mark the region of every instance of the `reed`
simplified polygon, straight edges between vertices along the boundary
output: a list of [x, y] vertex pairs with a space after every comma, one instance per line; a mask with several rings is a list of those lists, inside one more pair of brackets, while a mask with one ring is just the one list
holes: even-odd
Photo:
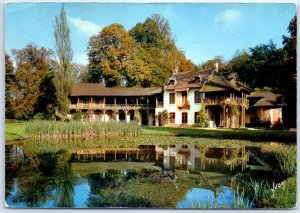
[[91, 138], [99, 136], [108, 136], [112, 135], [119, 136], [135, 136], [140, 134], [140, 128], [137, 123], [133, 122], [129, 123], [115, 122], [114, 121], [108, 122], [97, 122], [85, 123], [78, 121], [63, 122], [59, 121], [46, 121], [30, 121], [26, 123], [26, 130], [25, 130], [28, 135], [29, 139], [60, 139], [87, 138]]
[[191, 202], [191, 208], [206, 209], [249, 209], [254, 207], [252, 202], [249, 201], [245, 195], [244, 191], [239, 191], [239, 188], [238, 188], [234, 191], [233, 192], [232, 199], [225, 199], [222, 201], [217, 201], [212, 198], [208, 199], [208, 202], [203, 202], [199, 201], [196, 203]]

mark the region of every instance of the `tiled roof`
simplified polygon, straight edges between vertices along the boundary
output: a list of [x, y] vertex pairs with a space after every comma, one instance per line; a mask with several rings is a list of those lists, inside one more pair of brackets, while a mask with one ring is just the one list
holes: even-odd
[[[214, 69], [208, 69], [206, 70], [192, 71], [188, 72], [184, 72], [173, 74], [173, 75], [170, 79], [174, 80], [177, 82], [174, 84], [169, 84], [169, 82], [168, 82], [164, 85], [164, 89], [169, 90], [171, 90], [181, 88], [198, 88], [200, 89], [204, 82], [207, 81], [210, 76], [214, 71]], [[197, 77], [201, 79], [200, 80], [199, 82], [195, 81]]]
[[235, 85], [226, 79], [222, 74], [218, 73], [213, 73], [213, 74], [209, 79], [202, 87], [200, 90], [202, 92], [212, 92], [221, 91], [225, 91], [229, 89], [237, 91], [240, 91], [240, 89]]
[[106, 87], [102, 84], [98, 83], [76, 83], [73, 88], [70, 96], [122, 96], [149, 96], [161, 93], [163, 88], [159, 87], [137, 88], [129, 87], [120, 88], [114, 87]]
[[280, 94], [275, 94], [270, 92], [262, 91], [254, 91], [256, 92], [252, 92], [248, 97], [249, 98], [259, 98], [253, 106], [258, 107], [264, 106], [275, 107], [281, 107], [286, 106], [286, 104], [283, 100], [283, 96]]

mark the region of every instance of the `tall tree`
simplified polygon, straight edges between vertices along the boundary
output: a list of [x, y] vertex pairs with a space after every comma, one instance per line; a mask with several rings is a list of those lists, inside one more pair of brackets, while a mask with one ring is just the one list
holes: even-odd
[[38, 101], [38, 99], [42, 93], [40, 89], [41, 82], [49, 71], [49, 62], [52, 51], [44, 48], [43, 47], [39, 49], [33, 44], [28, 44], [24, 49], [18, 50], [12, 50], [16, 63], [17, 67], [15, 73], [13, 81], [10, 82], [8, 87], [10, 94], [8, 99], [13, 111], [16, 118], [19, 119], [28, 119], [32, 117], [35, 111]]
[[122, 25], [118, 24], [112, 24], [102, 29], [103, 30], [96, 36], [91, 37], [88, 48], [89, 65], [88, 66], [89, 71], [88, 78], [89, 82], [101, 82], [105, 79], [106, 86], [110, 87], [113, 86], [134, 86], [142, 84], [144, 79], [147, 74], [147, 70], [144, 67], [143, 61], [139, 60], [137, 56], [139, 50], [137, 46], [131, 36], [126, 31]]
[[291, 21], [287, 29], [290, 35], [288, 36], [283, 36], [283, 42], [284, 48], [287, 52], [287, 57], [284, 71], [287, 77], [285, 80], [286, 80], [285, 84], [283, 88], [284, 90], [285, 100], [288, 106], [284, 109], [283, 114], [284, 121], [287, 126], [292, 127], [296, 127], [296, 114], [297, 106], [296, 102], [297, 86], [297, 81], [296, 58], [296, 50], [297, 44], [296, 46], [297, 38], [297, 16], [295, 15]]
[[9, 101], [10, 93], [11, 93], [9, 85], [11, 85], [14, 81], [15, 80], [13, 63], [12, 62], [9, 55], [7, 54], [5, 54], [5, 114], [6, 118], [14, 118], [14, 114], [10, 103]]
[[190, 71], [194, 70], [196, 66], [186, 59], [182, 51], [177, 48], [174, 41], [168, 21], [163, 17], [157, 14], [153, 14], [152, 16], [146, 19], [143, 23], [139, 23], [128, 32], [133, 37], [137, 44], [141, 47], [141, 51], [138, 52], [138, 56], [146, 65], [148, 67], [150, 79], [149, 85], [160, 85], [164, 84], [171, 75], [175, 68], [179, 71]]
[[55, 24], [55, 30], [54, 34], [56, 42], [56, 53], [58, 61], [57, 71], [54, 78], [54, 83], [56, 90], [57, 95], [57, 99], [60, 111], [66, 113], [70, 110], [68, 108], [69, 102], [68, 96], [71, 92], [72, 87], [74, 83], [75, 76], [74, 71], [72, 68], [72, 56], [73, 54], [71, 46], [70, 34], [70, 30], [68, 25], [65, 11], [62, 5], [60, 16], [56, 17]]
[[36, 113], [42, 113], [44, 118], [45, 119], [49, 119], [54, 118], [55, 108], [57, 106], [57, 102], [56, 89], [54, 83], [55, 68], [57, 65], [55, 61], [54, 60], [50, 60], [49, 65], [49, 70], [45, 75], [40, 84], [40, 89], [41, 95], [39, 96], [37, 106], [35, 110]]

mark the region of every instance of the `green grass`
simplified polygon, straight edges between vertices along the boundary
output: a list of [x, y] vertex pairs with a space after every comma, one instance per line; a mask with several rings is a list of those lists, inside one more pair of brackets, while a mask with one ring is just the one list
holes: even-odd
[[34, 139], [60, 139], [83, 138], [91, 138], [101, 136], [107, 136], [111, 135], [118, 136], [134, 136], [138, 135], [140, 131], [140, 127], [137, 123], [133, 122], [128, 123], [118, 122], [96, 122], [84, 123], [80, 121], [75, 121], [65, 122], [57, 121], [43, 120], [41, 121], [32, 121], [26, 122], [26, 132], [29, 138]]
[[276, 190], [274, 194], [274, 198], [275, 208], [296, 208], [297, 200], [297, 191], [296, 176], [294, 176], [289, 178], [284, 182], [284, 186]]
[[167, 135], [182, 136], [186, 136], [202, 138], [228, 139], [244, 140], [248, 140], [256, 142], [279, 142], [292, 143], [296, 143], [296, 133], [283, 130], [260, 130], [238, 129], [206, 129], [202, 128], [182, 127], [158, 127], [142, 126], [142, 134], [153, 135]]
[[5, 123], [5, 141], [10, 141], [15, 140], [24, 139], [28, 136], [27, 135], [25, 131], [25, 125], [24, 123], [20, 123], [12, 122], [14, 123], [7, 122], [9, 123]]

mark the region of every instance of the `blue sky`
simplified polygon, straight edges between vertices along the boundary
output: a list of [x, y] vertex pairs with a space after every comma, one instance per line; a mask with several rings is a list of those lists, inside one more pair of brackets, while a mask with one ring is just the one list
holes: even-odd
[[[138, 22], [142, 22], [153, 13], [158, 13], [165, 17], [169, 22], [174, 37], [179, 48], [185, 52], [187, 58], [198, 64], [213, 58], [218, 55], [222, 55], [226, 61], [231, 58], [237, 50], [246, 50], [250, 47], [263, 43], [268, 43], [271, 38], [278, 48], [282, 46], [282, 35], [288, 35], [287, 28], [290, 21], [295, 14], [296, 10], [295, 5], [291, 4], [281, 4], [277, 3], [271, 4], [207, 4], [203, 3], [193, 4], [172, 4], [168, 3], [162, 4], [133, 4], [125, 3], [121, 4], [87, 3], [65, 3], [65, 7], [71, 31], [71, 39], [73, 51], [73, 62], [85, 64], [88, 63], [86, 54], [87, 46], [90, 36], [98, 33], [104, 27], [113, 23], [120, 23], [128, 30], [135, 26]], [[55, 48], [54, 31], [55, 16], [59, 15], [62, 3], [12, 3], [6, 5], [5, 13], [5, 49], [8, 54], [11, 54], [11, 48], [20, 49], [25, 47], [29, 43], [35, 43], [38, 47], [42, 46], [53, 49]]]

